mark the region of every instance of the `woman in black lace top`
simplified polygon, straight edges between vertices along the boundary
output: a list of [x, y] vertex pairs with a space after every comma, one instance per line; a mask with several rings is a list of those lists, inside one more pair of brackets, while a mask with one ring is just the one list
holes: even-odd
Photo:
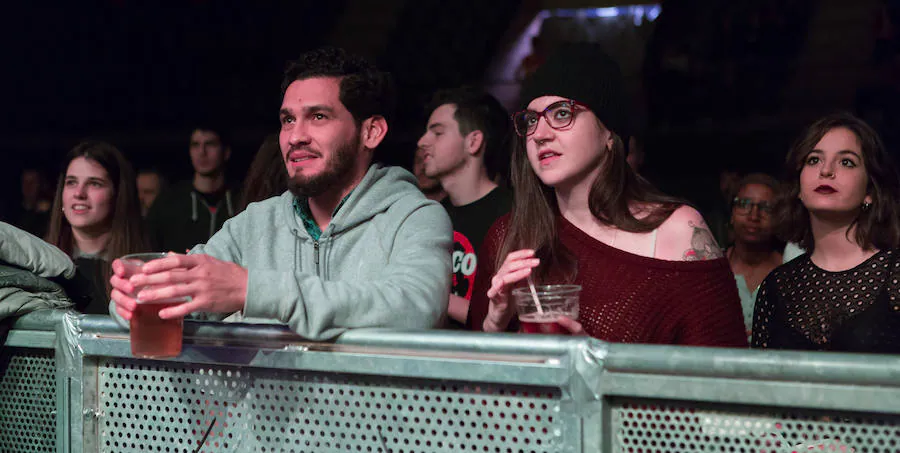
[[895, 167], [876, 133], [864, 122], [848, 114], [836, 114], [822, 119], [810, 126], [805, 135], [792, 149], [786, 160], [787, 191], [779, 209], [786, 240], [798, 242], [808, 253], [777, 268], [765, 279], [757, 297], [753, 326], [753, 347], [779, 349], [900, 353], [900, 257], [897, 249], [900, 242], [900, 221], [897, 214], [900, 185]]

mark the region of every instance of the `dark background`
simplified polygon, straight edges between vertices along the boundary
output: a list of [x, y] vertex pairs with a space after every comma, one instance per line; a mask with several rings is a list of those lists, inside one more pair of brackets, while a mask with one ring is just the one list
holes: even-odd
[[[523, 0], [386, 0], [374, 2], [360, 0], [244, 2], [203, 0], [159, 2], [107, 0], [69, 3], [23, 2], [4, 6], [0, 38], [4, 66], [0, 80], [2, 104], [0, 186], [5, 204], [19, 200], [19, 170], [28, 164], [43, 167], [54, 182], [62, 155], [83, 137], [107, 139], [121, 148], [138, 169], [154, 165], [176, 180], [191, 175], [186, 143], [194, 125], [213, 122], [229, 128], [234, 150], [229, 174], [239, 180], [266, 134], [276, 132], [281, 75], [285, 62], [312, 48], [331, 43], [362, 54], [394, 74], [400, 95], [400, 108], [378, 157], [387, 163], [407, 165], [425, 120], [421, 109], [435, 89], [488, 81], [490, 64], [516, 41], [537, 13], [548, 8], [598, 6], [643, 2]], [[647, 152], [646, 175], [664, 189], [706, 206], [715, 201], [721, 169], [776, 172], [791, 142], [811, 119], [839, 108], [860, 113], [882, 131], [893, 148], [895, 129], [897, 48], [891, 19], [897, 2], [825, 0], [666, 0], [647, 43], [639, 74], [630, 76], [639, 90], [640, 132]], [[564, 19], [560, 29], [579, 25], [578, 19]]]

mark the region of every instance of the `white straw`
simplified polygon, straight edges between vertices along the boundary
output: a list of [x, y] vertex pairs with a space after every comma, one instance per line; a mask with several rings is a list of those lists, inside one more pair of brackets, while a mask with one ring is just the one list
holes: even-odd
[[543, 315], [544, 311], [540, 303], [539, 299], [537, 295], [535, 286], [531, 275], [528, 275], [527, 279], [531, 294], [536, 307], [537, 311], [539, 315]]

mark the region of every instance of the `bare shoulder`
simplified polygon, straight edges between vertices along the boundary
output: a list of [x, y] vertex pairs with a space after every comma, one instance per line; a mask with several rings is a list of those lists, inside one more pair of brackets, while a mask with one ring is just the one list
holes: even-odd
[[701, 214], [691, 206], [683, 205], [673, 212], [671, 216], [659, 227], [657, 257], [661, 259], [676, 261], [696, 261], [716, 259], [723, 257], [723, 253]]

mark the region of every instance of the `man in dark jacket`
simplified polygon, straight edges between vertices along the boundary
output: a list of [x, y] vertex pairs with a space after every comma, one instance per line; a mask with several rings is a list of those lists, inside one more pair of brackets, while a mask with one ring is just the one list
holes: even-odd
[[230, 145], [224, 140], [222, 130], [206, 127], [199, 127], [192, 132], [190, 142], [190, 157], [195, 172], [192, 180], [175, 184], [159, 196], [150, 209], [147, 215], [147, 225], [154, 245], [160, 250], [182, 253], [198, 244], [205, 243], [214, 233], [220, 229], [226, 220], [234, 215], [234, 209], [237, 198], [226, 182], [225, 166], [231, 152]]

